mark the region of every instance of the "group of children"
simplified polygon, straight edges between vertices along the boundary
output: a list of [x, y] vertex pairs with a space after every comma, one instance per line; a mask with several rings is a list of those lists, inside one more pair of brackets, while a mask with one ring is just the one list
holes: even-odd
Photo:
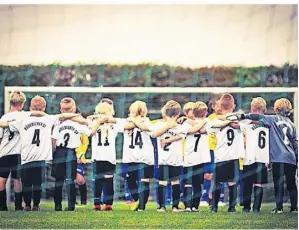
[[[211, 211], [217, 213], [222, 184], [227, 183], [229, 190], [229, 203], [228, 212], [236, 212], [237, 184], [239, 180], [239, 159], [244, 159], [244, 167], [242, 180], [244, 183], [243, 212], [249, 212], [251, 208], [251, 199], [252, 189], [254, 194], [253, 211], [260, 212], [263, 194], [263, 184], [267, 183], [267, 166], [272, 162], [275, 188], [276, 206], [273, 213], [282, 213], [282, 200], [283, 176], [286, 175], [291, 201], [291, 212], [297, 212], [297, 190], [295, 179], [298, 146], [296, 130], [293, 123], [284, 115], [292, 109], [291, 104], [287, 99], [280, 99], [275, 102], [274, 111], [278, 114], [273, 116], [263, 115], [266, 111], [266, 101], [260, 97], [253, 99], [251, 103], [251, 113], [246, 115], [233, 112], [235, 108], [235, 102], [232, 94], [223, 94], [214, 105], [215, 114], [207, 118], [208, 106], [203, 102], [188, 103], [184, 108], [184, 117], [181, 116], [181, 107], [178, 102], [170, 100], [161, 108], [162, 119], [153, 124], [147, 116], [146, 102], [136, 101], [130, 105], [127, 118], [114, 118], [113, 100], [105, 98], [95, 107], [95, 114], [85, 119], [76, 112], [76, 102], [71, 98], [63, 98], [60, 103], [61, 115], [45, 115], [46, 101], [38, 95], [31, 100], [29, 112], [22, 112], [26, 96], [18, 91], [11, 94], [11, 112], [3, 116], [0, 122], [2, 141], [0, 147], [0, 210], [7, 210], [5, 199], [5, 183], [11, 170], [13, 180], [19, 181], [19, 172], [21, 172], [22, 190], [25, 206], [24, 211], [38, 211], [41, 195], [41, 185], [45, 178], [45, 161], [53, 160], [52, 175], [55, 179], [54, 199], [56, 211], [62, 211], [62, 189], [65, 182], [68, 196], [68, 204], [67, 211], [75, 211], [76, 195], [75, 183], [78, 179], [76, 149], [81, 145], [82, 135], [91, 136], [91, 141], [94, 184], [94, 211], [112, 211], [114, 192], [114, 179], [116, 164], [116, 138], [119, 133], [124, 134], [122, 162], [128, 164], [126, 180], [133, 199], [132, 210], [145, 211], [150, 191], [150, 183], [154, 177], [155, 154], [157, 155], [158, 165], [157, 211], [166, 212], [165, 195], [168, 181], [171, 185], [172, 195], [172, 212], [182, 211], [179, 207], [181, 190], [180, 178], [183, 182], [183, 199], [186, 212], [198, 212], [201, 198], [204, 179], [212, 179], [213, 183], [211, 195]], [[15, 186], [16, 210], [22, 210], [20, 188]], [[105, 206], [102, 206], [101, 197], [105, 186]], [[282, 145], [271, 151], [271, 145]], [[21, 171], [19, 169], [19, 158], [21, 158]], [[33, 191], [33, 207], [30, 205]], [[276, 139], [276, 144], [270, 141]], [[280, 168], [284, 169], [282, 174]]]

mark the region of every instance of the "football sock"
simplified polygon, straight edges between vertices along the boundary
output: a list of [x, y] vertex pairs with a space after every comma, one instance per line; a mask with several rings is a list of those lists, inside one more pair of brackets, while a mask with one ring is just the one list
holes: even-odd
[[158, 202], [160, 207], [165, 207], [165, 194], [166, 186], [159, 184], [158, 187]]
[[100, 205], [101, 203], [101, 197], [103, 189], [103, 186], [104, 178], [99, 178], [95, 179], [94, 197], [94, 205]]
[[222, 183], [220, 195], [219, 201], [224, 202], [224, 197], [225, 187], [225, 183]]
[[246, 209], [250, 210], [251, 206], [251, 202], [252, 186], [253, 184], [248, 181], [245, 180], [244, 183], [243, 205], [244, 209]]
[[199, 206], [202, 193], [202, 187], [200, 183], [194, 183], [193, 186], [193, 193], [194, 191], [193, 198], [193, 208], [194, 206], [197, 210]]
[[173, 207], [178, 208], [179, 203], [180, 199], [180, 184], [174, 184], [176, 185], [172, 185], [172, 195]]
[[263, 195], [263, 188], [261, 187], [255, 186], [254, 189], [254, 199], [253, 210], [257, 210], [260, 211]]
[[32, 191], [32, 185], [28, 183], [27, 185], [27, 183], [23, 183], [22, 185], [22, 189], [23, 197], [25, 205], [31, 207]]
[[81, 199], [81, 204], [86, 203], [87, 201], [87, 187], [85, 182], [84, 184], [80, 185], [79, 186], [79, 191]]
[[203, 201], [209, 202], [209, 193], [211, 186], [211, 180], [204, 179], [203, 192]]
[[114, 197], [113, 179], [115, 178], [104, 178], [106, 187], [106, 195], [107, 193], [105, 204], [110, 205], [114, 204], [113, 203]]
[[237, 196], [237, 185], [235, 184], [236, 185], [229, 186], [229, 206], [230, 208], [234, 208], [236, 206]]
[[41, 188], [41, 184], [34, 184], [33, 187], [33, 205], [35, 206], [39, 206], [41, 198], [42, 189]]
[[215, 183], [213, 187], [212, 196], [212, 207], [216, 208], [218, 207], [219, 197], [220, 199], [221, 188], [221, 184], [219, 183]]
[[60, 205], [62, 201], [62, 193], [63, 183], [65, 182], [61, 181], [57, 181], [55, 182], [54, 195], [54, 201], [55, 205]]
[[15, 208], [17, 209], [21, 209], [22, 207], [22, 196], [21, 192], [16, 193], [15, 191]]
[[6, 201], [6, 190], [2, 190], [4, 191], [0, 191], [0, 207], [6, 207], [7, 206]]
[[149, 193], [149, 182], [141, 181], [140, 184], [139, 200], [139, 204], [138, 209], [144, 210], [147, 202], [148, 201]]
[[127, 180], [129, 189], [132, 197], [135, 202], [138, 201], [138, 188], [137, 183], [135, 179], [131, 177], [128, 177]]
[[185, 208], [191, 208], [192, 204], [192, 187], [184, 187], [184, 194]]

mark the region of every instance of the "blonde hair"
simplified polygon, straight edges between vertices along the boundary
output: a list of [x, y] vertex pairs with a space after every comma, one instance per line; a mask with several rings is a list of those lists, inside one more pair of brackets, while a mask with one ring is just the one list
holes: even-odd
[[24, 93], [20, 91], [16, 90], [18, 91], [13, 91], [10, 95], [10, 105], [13, 106], [19, 106], [26, 102], [26, 97]]
[[293, 108], [292, 109], [292, 105], [290, 101], [286, 98], [281, 98], [277, 100], [276, 100], [274, 104], [274, 112], [283, 116], [287, 116]]
[[114, 114], [114, 110], [112, 106], [112, 105], [109, 104], [104, 102], [100, 102], [95, 108], [95, 113], [101, 115], [101, 114], [104, 115], [111, 115], [113, 116]]
[[146, 117], [147, 113], [147, 107], [145, 102], [141, 101], [136, 101], [134, 102], [130, 105], [129, 110], [130, 113], [135, 112], [136, 116]]
[[208, 110], [208, 106], [203, 102], [201, 101], [199, 101], [195, 103], [194, 102], [193, 113], [196, 118], [202, 118], [206, 116]]
[[192, 111], [195, 104], [194, 102], [189, 102], [185, 104], [183, 108], [183, 112], [186, 113], [188, 113], [191, 109]]
[[40, 111], [44, 111], [46, 107], [46, 100], [42, 97], [38, 95], [33, 98], [32, 99], [30, 104], [30, 108], [31, 110]]
[[227, 93], [221, 96], [220, 101], [221, 109], [226, 110], [231, 110], [231, 109], [233, 110], [235, 106], [235, 102], [234, 98], [231, 94]]
[[172, 117], [179, 116], [181, 111], [181, 107], [179, 103], [173, 100], [171, 100], [167, 102], [164, 106], [165, 116], [170, 117]]
[[251, 102], [251, 109], [257, 111], [261, 112], [265, 112], [266, 110], [267, 105], [265, 100], [261, 97], [255, 97], [257, 98], [253, 98]]
[[65, 97], [67, 98], [63, 98], [60, 102], [61, 112], [66, 112], [75, 113], [76, 111], [76, 105], [75, 101], [71, 98], [69, 97]]

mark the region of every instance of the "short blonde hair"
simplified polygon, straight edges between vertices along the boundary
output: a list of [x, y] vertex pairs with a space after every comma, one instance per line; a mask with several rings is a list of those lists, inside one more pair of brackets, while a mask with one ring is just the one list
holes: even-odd
[[101, 103], [106, 103], [110, 105], [111, 105], [112, 109], [112, 114], [114, 117], [115, 113], [114, 106], [113, 100], [112, 100], [109, 98], [102, 98], [100, 102]]
[[46, 106], [46, 100], [42, 97], [38, 95], [33, 98], [32, 99], [30, 105], [30, 109], [33, 110], [37, 111], [41, 111], [45, 110]]
[[164, 106], [165, 116], [170, 117], [172, 117], [179, 116], [181, 112], [181, 107], [179, 103], [173, 100], [171, 100], [167, 102]]
[[264, 112], [266, 111], [267, 105], [266, 101], [261, 97], [255, 97], [257, 98], [253, 98], [251, 102], [251, 109], [256, 110], [254, 111]]
[[293, 109], [292, 106], [291, 102], [286, 98], [281, 98], [277, 100], [276, 100], [274, 104], [274, 112], [284, 116], [288, 116], [286, 115]]
[[24, 93], [20, 91], [16, 90], [18, 91], [13, 91], [10, 95], [10, 105], [13, 106], [19, 106], [26, 102], [26, 97]]
[[186, 103], [183, 107], [183, 112], [186, 113], [188, 113], [191, 109], [192, 111], [195, 104], [194, 102], [190, 102]]
[[203, 102], [201, 101], [197, 101], [199, 102], [194, 103], [193, 112], [194, 116], [198, 118], [202, 118], [206, 116], [208, 110], [208, 106]]
[[66, 112], [75, 113], [76, 111], [76, 105], [75, 101], [71, 98], [69, 97], [65, 97], [67, 98], [63, 98], [60, 103], [60, 107], [62, 112]]
[[220, 101], [221, 109], [226, 110], [234, 109], [235, 103], [234, 97], [230, 94], [228, 93], [226, 93], [222, 95], [220, 99]]
[[98, 114], [107, 115], [114, 115], [114, 111], [112, 105], [111, 105], [107, 103], [100, 102], [95, 108], [95, 112]]
[[140, 100], [134, 102], [130, 105], [129, 110], [130, 114], [132, 112], [136, 112], [134, 113], [138, 116], [145, 117], [147, 116], [147, 107], [145, 102], [141, 101], [138, 101]]

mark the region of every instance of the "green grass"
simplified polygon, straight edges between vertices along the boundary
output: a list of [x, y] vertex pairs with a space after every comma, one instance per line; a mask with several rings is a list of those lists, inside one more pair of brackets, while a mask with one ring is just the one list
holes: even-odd
[[[158, 213], [156, 210], [156, 205], [153, 203], [148, 204], [146, 212], [132, 212], [127, 205], [121, 203], [115, 204], [113, 212], [94, 212], [91, 205], [85, 206], [78, 206], [75, 212], [57, 212], [53, 211], [54, 207], [53, 203], [43, 203], [41, 206], [42, 211], [38, 212], [16, 212], [12, 211], [4, 212], [0, 212], [0, 229], [7, 228], [65, 228], [69, 229], [88, 228], [140, 228], [170, 228], [182, 229], [189, 228], [218, 228], [257, 229], [275, 229], [273, 228], [285, 229], [289, 228], [294, 229], [298, 229], [298, 220], [297, 214], [292, 214], [288, 212], [288, 208], [285, 206], [285, 213], [275, 215], [270, 213], [274, 205], [264, 205], [262, 208], [262, 213], [258, 215], [253, 213], [247, 214], [242, 214], [240, 206], [235, 214], [226, 213], [227, 207], [220, 207], [217, 214], [208, 213], [208, 207], [201, 207], [201, 213], [171, 213], [169, 207], [167, 213]], [[14, 208], [10, 207], [11, 211]]]

